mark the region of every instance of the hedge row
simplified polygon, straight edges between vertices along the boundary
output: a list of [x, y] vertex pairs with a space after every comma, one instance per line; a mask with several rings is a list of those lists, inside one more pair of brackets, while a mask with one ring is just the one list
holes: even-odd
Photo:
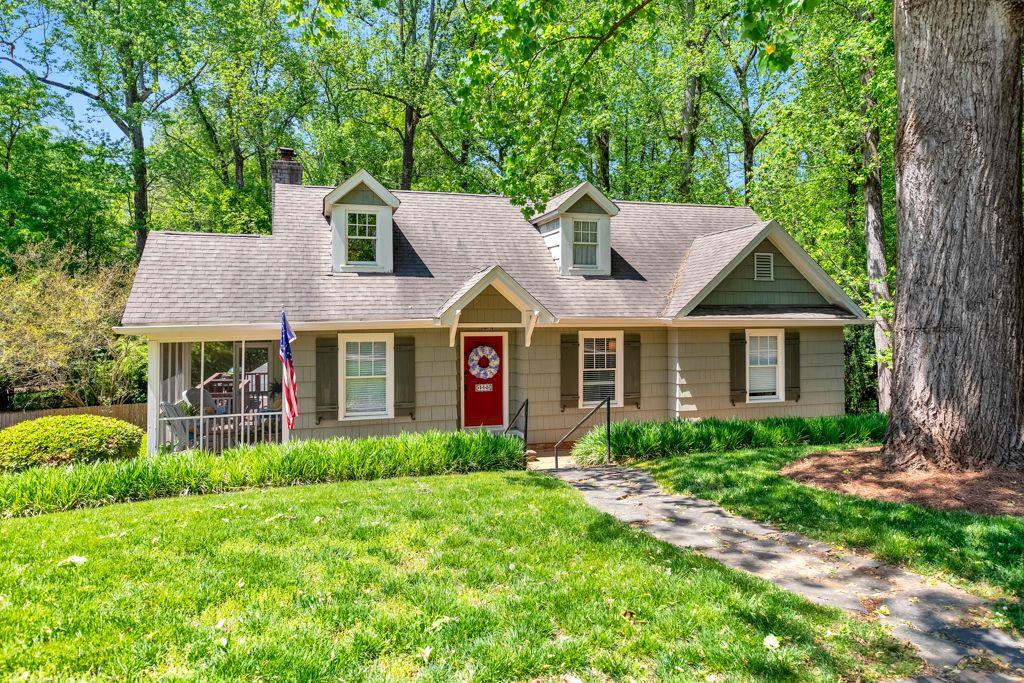
[[[752, 421], [711, 419], [688, 421], [622, 421], [611, 424], [611, 448], [613, 461], [643, 460], [695, 452], [724, 451], [754, 448], [877, 442], [883, 438], [887, 424], [886, 415], [876, 414], [810, 418], [774, 418]], [[599, 425], [578, 440], [571, 452], [580, 464], [598, 464], [606, 462], [605, 425]]]
[[267, 444], [231, 449], [219, 455], [196, 451], [63, 467], [34, 467], [18, 473], [0, 475], [0, 513], [6, 516], [26, 515], [170, 496], [221, 492], [245, 488], [398, 477], [526, 468], [521, 439], [484, 432], [427, 432], [384, 437], [299, 441], [281, 445]]

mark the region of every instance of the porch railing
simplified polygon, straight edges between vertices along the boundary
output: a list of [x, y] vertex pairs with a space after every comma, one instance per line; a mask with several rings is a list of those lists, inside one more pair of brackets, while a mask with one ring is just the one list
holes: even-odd
[[234, 446], [262, 443], [280, 443], [282, 439], [282, 412], [277, 411], [173, 417], [160, 416], [157, 447], [177, 451], [196, 449], [219, 453]]
[[571, 429], [554, 445], [554, 468], [558, 470], [559, 466], [558, 453], [559, 447], [582, 425], [602, 407], [605, 407], [605, 430], [606, 462], [611, 463], [610, 427], [611, 419], [611, 397], [607, 397], [596, 405]]

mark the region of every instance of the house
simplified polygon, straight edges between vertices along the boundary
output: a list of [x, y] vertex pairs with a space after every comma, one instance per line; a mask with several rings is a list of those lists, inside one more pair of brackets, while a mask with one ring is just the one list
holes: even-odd
[[[159, 232], [150, 235], [119, 330], [149, 340], [149, 446], [222, 448], [240, 442], [372, 435], [414, 430], [505, 427], [528, 399], [530, 443], [556, 442], [594, 406], [610, 398], [613, 418], [651, 419], [836, 415], [844, 412], [844, 325], [868, 323], [863, 312], [780, 226], [744, 207], [614, 201], [586, 182], [547, 200], [544, 212], [530, 219], [502, 196], [389, 190], [363, 170], [333, 188], [302, 185], [300, 164], [286, 154], [273, 165], [273, 231], [270, 236]], [[281, 425], [278, 342], [282, 309], [298, 337], [293, 346], [301, 415], [292, 431]]]

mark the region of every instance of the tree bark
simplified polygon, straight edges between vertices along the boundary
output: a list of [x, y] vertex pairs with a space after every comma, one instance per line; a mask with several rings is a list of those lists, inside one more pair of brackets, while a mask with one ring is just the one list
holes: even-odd
[[699, 125], [699, 108], [701, 92], [701, 78], [697, 75], [690, 75], [688, 79], [687, 86], [684, 92], [681, 113], [681, 122], [678, 139], [680, 154], [680, 160], [678, 189], [681, 201], [689, 201], [692, 191], [693, 170], [697, 139], [697, 129]]
[[875, 67], [867, 63], [861, 73], [861, 82], [864, 89], [864, 111], [867, 121], [863, 134], [862, 161], [866, 174], [863, 190], [865, 213], [865, 224], [866, 263], [869, 291], [875, 311], [874, 337], [876, 358], [878, 407], [880, 412], [890, 413], [891, 405], [892, 371], [889, 363], [884, 360], [889, 354], [891, 347], [891, 327], [885, 313], [892, 301], [888, 283], [888, 268], [885, 250], [885, 231], [884, 226], [881, 166], [879, 150], [880, 134], [877, 124], [872, 120], [877, 104], [868, 87], [875, 73]]
[[599, 189], [606, 193], [610, 191], [610, 132], [606, 129], [601, 129], [597, 135], [597, 149], [598, 153], [597, 166], [597, 177]]
[[133, 178], [133, 225], [135, 240], [136, 260], [141, 259], [148, 235], [148, 218], [149, 214], [148, 197], [148, 170], [143, 129], [141, 123], [131, 125], [130, 138], [132, 147], [131, 160], [130, 164]]
[[414, 156], [415, 138], [419, 121], [421, 117], [419, 112], [414, 106], [406, 104], [405, 109], [404, 132], [402, 139], [402, 164], [400, 190], [410, 190], [414, 174], [414, 166], [415, 160]]
[[947, 0], [943, 2], [895, 0], [894, 25], [899, 121], [896, 142], [896, 168], [899, 250], [894, 345], [893, 402], [884, 450], [889, 464], [902, 467], [936, 466], [952, 470], [1024, 466], [1024, 228], [1021, 201], [1021, 46], [1024, 3], [1019, 0]]

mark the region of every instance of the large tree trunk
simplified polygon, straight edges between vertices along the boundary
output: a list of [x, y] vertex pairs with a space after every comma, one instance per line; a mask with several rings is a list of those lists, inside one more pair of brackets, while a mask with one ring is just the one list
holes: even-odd
[[679, 136], [680, 161], [678, 187], [680, 201], [687, 201], [691, 198], [692, 188], [693, 170], [697, 139], [697, 130], [699, 123], [699, 107], [701, 92], [701, 78], [697, 75], [690, 75], [688, 79], [687, 86], [684, 92], [681, 113], [681, 122]]
[[1024, 467], [1024, 241], [1021, 208], [1021, 31], [1024, 20], [1024, 2], [1005, 0], [896, 0], [894, 7], [897, 87], [900, 106], [896, 150], [896, 169], [899, 248], [897, 302], [894, 330], [894, 373], [893, 402], [884, 450], [890, 464], [905, 467], [933, 465], [949, 469]]
[[131, 168], [133, 179], [133, 226], [135, 237], [136, 258], [141, 259], [148, 235], [148, 172], [144, 137], [142, 124], [131, 126], [130, 136], [132, 147]]
[[875, 310], [874, 338], [876, 355], [878, 408], [882, 412], [889, 412], [891, 408], [892, 371], [890, 364], [883, 359], [889, 356], [891, 331], [889, 321], [884, 314], [892, 300], [888, 285], [888, 269], [885, 248], [881, 167], [879, 148], [880, 135], [878, 126], [871, 120], [877, 105], [868, 88], [874, 74], [874, 65], [868, 65], [861, 71], [861, 83], [865, 89], [864, 106], [867, 122], [863, 135], [862, 162], [866, 174], [863, 190], [865, 213], [865, 234], [868, 287]]

